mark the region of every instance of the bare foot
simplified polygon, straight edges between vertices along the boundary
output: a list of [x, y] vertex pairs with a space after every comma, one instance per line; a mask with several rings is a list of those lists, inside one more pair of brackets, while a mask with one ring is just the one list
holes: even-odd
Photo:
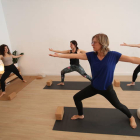
[[3, 92], [2, 92], [0, 96], [0, 98], [5, 94], [7, 93]]
[[135, 85], [135, 82], [131, 82], [133, 83], [127, 84], [127, 86], [131, 86]]
[[26, 83], [28, 81], [25, 80], [21, 80]]
[[64, 85], [64, 83], [62, 82], [60, 83], [56, 84], [58, 85]]
[[134, 130], [137, 126], [137, 125], [135, 121], [135, 118], [133, 116], [129, 119], [130, 121], [130, 125]]
[[70, 118], [73, 120], [80, 119], [84, 119], [84, 115], [75, 115]]

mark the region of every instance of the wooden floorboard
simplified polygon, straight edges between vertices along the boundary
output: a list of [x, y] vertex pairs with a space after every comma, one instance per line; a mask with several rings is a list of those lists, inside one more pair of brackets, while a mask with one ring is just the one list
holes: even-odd
[[[70, 132], [58, 131], [52, 131], [55, 121], [55, 113], [58, 106], [75, 107], [73, 99], [73, 95], [75, 95], [79, 90], [51, 90], [43, 89], [48, 79], [56, 80], [60, 80], [60, 76], [46, 76], [48, 77], [38, 80], [31, 77], [27, 78], [28, 83], [30, 81], [27, 85], [23, 83], [19, 80], [15, 80], [11, 85], [7, 86], [6, 91], [10, 94], [13, 90], [18, 92], [18, 96], [11, 101], [0, 101], [0, 140], [140, 140], [140, 137], [131, 136], [109, 135], [105, 134], [85, 133]], [[140, 91], [124, 91], [119, 87], [114, 87], [115, 90], [120, 101], [124, 104], [130, 109], [136, 109], [140, 107]], [[94, 96], [82, 101], [84, 107], [93, 108], [114, 108], [105, 98], [99, 95]], [[81, 76], [66, 76], [65, 80], [68, 81], [89, 81]], [[131, 81], [131, 76], [114, 76], [119, 80], [126, 81]], [[140, 81], [140, 77], [138, 77], [137, 81]], [[133, 128], [132, 131], [136, 131]], [[129, 119], [128, 122], [129, 124]]]

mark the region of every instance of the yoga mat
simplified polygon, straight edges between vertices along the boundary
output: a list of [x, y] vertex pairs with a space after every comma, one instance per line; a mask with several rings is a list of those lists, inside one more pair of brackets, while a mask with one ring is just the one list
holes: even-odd
[[56, 85], [61, 82], [59, 81], [53, 81], [53, 82], [52, 86], [48, 87], [47, 85], [42, 89], [50, 89], [65, 90], [81, 90], [85, 88], [86, 87], [92, 83], [90, 82], [78, 82], [70, 81], [66, 81], [64, 86], [61, 85], [61, 86]]
[[140, 82], [136, 82], [134, 86], [128, 86], [126, 85], [132, 82], [127, 82], [123, 81], [125, 82], [120, 82], [120, 88], [121, 86], [122, 90], [131, 91], [140, 91]]
[[82, 120], [71, 120], [71, 117], [76, 114], [77, 114], [77, 111], [75, 107], [65, 107], [64, 110], [64, 116], [62, 121], [56, 121], [54, 125], [53, 130], [64, 131], [74, 132], [89, 133], [106, 134], [117, 135], [136, 136], [140, 136], [140, 121], [138, 118], [136, 112], [138, 111], [135, 109], [130, 109], [130, 111], [133, 115], [135, 118], [137, 123], [137, 127], [136, 129], [132, 129], [129, 124], [129, 120], [125, 114], [124, 114], [120, 111], [116, 109], [104, 108], [84, 108], [84, 112], [85, 118]]

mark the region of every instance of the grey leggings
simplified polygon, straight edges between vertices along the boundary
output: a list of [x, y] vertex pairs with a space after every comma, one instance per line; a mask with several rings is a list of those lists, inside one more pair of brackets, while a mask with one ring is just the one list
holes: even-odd
[[69, 73], [75, 71], [76, 71], [84, 77], [90, 80], [91, 82], [92, 78], [88, 75], [86, 74], [83, 68], [79, 65], [71, 65], [71, 66], [64, 68], [61, 72], [61, 82], [64, 82], [65, 74], [65, 73]]

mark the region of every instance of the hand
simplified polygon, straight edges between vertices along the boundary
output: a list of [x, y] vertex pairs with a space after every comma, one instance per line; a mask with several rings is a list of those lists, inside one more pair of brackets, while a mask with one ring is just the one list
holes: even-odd
[[53, 51], [53, 49], [51, 48], [48, 49], [51, 51]]
[[127, 44], [125, 43], [119, 45], [123, 46], [127, 46]]
[[24, 55], [24, 53], [22, 53], [21, 52], [20, 57]]
[[49, 56], [55, 57], [59, 57], [59, 54], [57, 53], [53, 53], [55, 54], [49, 54]]

